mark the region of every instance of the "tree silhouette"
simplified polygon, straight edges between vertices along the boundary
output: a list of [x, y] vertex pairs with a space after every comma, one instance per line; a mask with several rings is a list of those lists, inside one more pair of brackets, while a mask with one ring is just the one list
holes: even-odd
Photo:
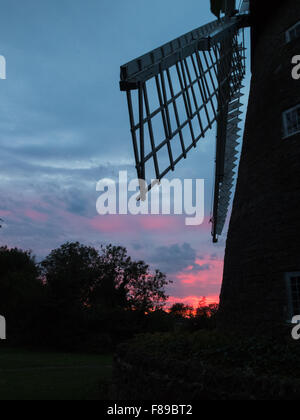
[[104, 307], [130, 309], [146, 312], [163, 307], [168, 297], [165, 292], [165, 287], [169, 282], [164, 274], [157, 270], [153, 274], [150, 270], [149, 266], [142, 261], [135, 262], [128, 256], [126, 248], [110, 245], [101, 248], [100, 252], [94, 248], [85, 246], [77, 243], [67, 243], [52, 252], [41, 264], [46, 284], [49, 294], [55, 302], [65, 308], [75, 306], [79, 308], [90, 307], [94, 305], [100, 305]]
[[36, 303], [43, 297], [43, 286], [39, 277], [39, 271], [35, 259], [29, 251], [23, 251], [17, 248], [9, 249], [6, 247], [0, 247], [0, 313], [6, 317], [9, 330], [9, 332], [18, 331], [18, 335], [25, 328], [25, 324], [29, 325], [36, 314], [37, 307]]
[[182, 303], [174, 303], [170, 309], [169, 308], [169, 313], [177, 317], [186, 318], [191, 317], [193, 313], [193, 307]]
[[153, 274], [148, 265], [142, 261], [134, 261], [128, 256], [126, 248], [109, 245], [101, 248], [101, 258], [103, 270], [102, 275], [91, 289], [89, 304], [100, 303], [114, 307], [121, 307], [127, 309], [137, 310], [145, 313], [154, 310], [162, 308], [168, 298], [165, 292], [165, 286], [171, 282], [166, 279], [166, 276], [157, 269]]
[[43, 275], [50, 298], [54, 301], [56, 305], [62, 306], [66, 309], [72, 307], [82, 308], [87, 304], [91, 288], [92, 288], [102, 274], [102, 266], [100, 257], [98, 253], [94, 248], [82, 245], [78, 242], [72, 243], [67, 242], [59, 248], [52, 251], [48, 257], [41, 263], [42, 271]]

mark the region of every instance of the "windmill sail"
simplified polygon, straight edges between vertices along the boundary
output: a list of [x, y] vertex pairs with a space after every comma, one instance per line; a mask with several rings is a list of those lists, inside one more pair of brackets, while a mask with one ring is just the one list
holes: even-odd
[[242, 82], [245, 74], [244, 43], [240, 41], [239, 34], [244, 22], [242, 17], [236, 16], [217, 20], [188, 33], [121, 67], [121, 78], [120, 87], [122, 91], [126, 91], [134, 153], [138, 178], [147, 182], [146, 192], [142, 187], [141, 197], [155, 185], [150, 180], [160, 180], [176, 167], [182, 159], [186, 159], [188, 154], [217, 122], [218, 129], [216, 165], [216, 182], [213, 224], [214, 239], [222, 231], [227, 211], [234, 175], [233, 171], [236, 160], [236, 153], [235, 149], [237, 140]]
[[[222, 233], [226, 221], [236, 174], [234, 170], [237, 166], [239, 155], [237, 148], [239, 146], [240, 132], [239, 124], [242, 120], [238, 118], [242, 113], [239, 108], [243, 105], [240, 101], [241, 97], [242, 81], [245, 74], [244, 49], [244, 45], [237, 44], [232, 46], [231, 63], [225, 60], [221, 60], [220, 65], [220, 70], [231, 76], [226, 81], [226, 85], [220, 85], [226, 99], [220, 98], [219, 105], [219, 114], [217, 130], [217, 143], [216, 166], [215, 180], [214, 201], [212, 223], [212, 231], [213, 241], [217, 242], [219, 237]], [[226, 40], [222, 42], [222, 48], [226, 48], [226, 44], [230, 44], [232, 41]], [[236, 39], [232, 40], [235, 43]]]
[[241, 5], [240, 12], [241, 14], [248, 13], [249, 13], [250, 9], [250, 0], [243, 0]]

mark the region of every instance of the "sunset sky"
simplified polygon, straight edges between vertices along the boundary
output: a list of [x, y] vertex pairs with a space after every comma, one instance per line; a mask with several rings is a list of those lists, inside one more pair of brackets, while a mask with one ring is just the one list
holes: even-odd
[[[154, 268], [159, 268], [175, 282], [168, 290], [172, 301], [194, 304], [204, 295], [210, 302], [217, 301], [221, 284], [225, 241], [224, 236], [217, 245], [212, 245], [210, 220], [215, 152], [215, 127], [184, 162], [179, 165], [175, 177], [180, 178], [205, 179], [205, 223], [198, 227], [186, 227], [182, 216], [98, 216], [96, 210], [96, 183], [102, 178], [117, 179], [119, 170], [127, 170], [132, 179], [136, 177], [134, 164], [125, 96], [119, 90], [119, 67], [128, 61], [214, 19], [210, 12], [208, 0], [127, 0], [54, 0], [50, 1], [30, 0], [2, 0], [0, 19], [0, 52], [7, 60], [7, 80], [0, 80], [0, 140], [1, 144], [0, 167], [0, 216], [5, 222], [0, 234], [0, 244], [32, 250], [39, 260], [66, 241], [77, 241], [97, 247], [110, 243], [127, 247], [130, 255], [136, 259], [142, 258]], [[249, 74], [245, 83], [247, 93], [249, 86]]]

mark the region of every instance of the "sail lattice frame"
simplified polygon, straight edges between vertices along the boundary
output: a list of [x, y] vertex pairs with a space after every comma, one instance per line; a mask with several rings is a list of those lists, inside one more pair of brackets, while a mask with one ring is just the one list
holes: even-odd
[[[239, 121], [239, 94], [245, 73], [244, 44], [239, 41], [239, 32], [242, 25], [239, 17], [227, 18], [215, 21], [183, 36], [121, 67], [121, 90], [126, 91], [135, 159], [138, 178], [147, 182], [149, 191], [153, 185], [152, 180], [160, 180], [170, 172], [175, 170], [176, 165], [191, 151], [213, 126], [216, 121], [218, 126], [217, 150], [216, 163], [216, 185], [213, 224], [214, 239], [223, 222], [224, 205], [223, 200], [228, 201], [226, 193], [229, 187], [226, 171], [231, 174], [230, 161], [227, 157], [233, 153], [229, 150], [234, 144], [227, 140], [226, 129], [235, 130], [232, 124]], [[230, 124], [227, 117], [230, 112], [231, 117]], [[142, 190], [142, 199], [146, 192]]]

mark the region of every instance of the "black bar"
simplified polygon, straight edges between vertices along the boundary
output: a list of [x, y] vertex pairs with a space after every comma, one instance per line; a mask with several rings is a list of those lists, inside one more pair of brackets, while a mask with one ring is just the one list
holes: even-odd
[[135, 126], [134, 116], [132, 102], [131, 92], [127, 90], [127, 98], [129, 113], [130, 122], [132, 138], [134, 150], [135, 159], [136, 163], [136, 167], [138, 175], [138, 178], [141, 179], [140, 165], [139, 154], [138, 150], [136, 133]]
[[[185, 58], [184, 62], [188, 78], [190, 84], [195, 107], [196, 111], [199, 107], [197, 101], [197, 100], [194, 88], [192, 84], [192, 80], [191, 76], [186, 59]], [[202, 123], [200, 114], [198, 113], [197, 115], [200, 127], [201, 133], [203, 134], [203, 138], [204, 136], [203, 132], [204, 132]], [[196, 143], [195, 146], [196, 148]]]
[[145, 152], [144, 137], [144, 125], [142, 122], [144, 118], [143, 117], [143, 85], [141, 84], [139, 88], [139, 110], [140, 130], [140, 154], [141, 174], [141, 179], [145, 180], [145, 169], [144, 156]]
[[[151, 119], [148, 119], [148, 123], [149, 135], [151, 143], [152, 150], [153, 154], [155, 171], [156, 175], [156, 178], [159, 179], [159, 166], [157, 156], [155, 149], [156, 148], [155, 143], [155, 141], [153, 131], [152, 123]], [[148, 96], [146, 84], [144, 86], [144, 95], [146, 112], [148, 117], [149, 117], [150, 113], [150, 110]]]
[[193, 143], [195, 143], [195, 138], [193, 128], [191, 122], [193, 118], [192, 116], [192, 112], [190, 115], [190, 112], [187, 99], [185, 95], [185, 89], [182, 78], [180, 73], [180, 69], [178, 64], [176, 64], [177, 73], [179, 80], [180, 85], [183, 93], [182, 94], [185, 106], [187, 117], [187, 119], [189, 126]]
[[168, 150], [169, 157], [170, 163], [174, 171], [174, 163], [172, 154], [172, 150], [170, 145], [171, 133], [169, 132], [165, 113], [165, 106], [163, 102], [162, 96], [159, 79], [157, 75], [155, 78], [156, 82], [157, 90], [158, 95], [161, 109], [161, 115], [162, 117], [165, 134]]
[[[176, 101], [177, 100], [173, 101], [173, 106], [176, 120], [177, 124], [177, 129], [179, 129], [179, 133], [182, 150], [184, 154], [184, 158], [186, 159], [186, 157], [185, 146], [182, 132], [180, 128], [180, 120], [177, 107]], [[169, 69], [167, 69], [167, 75], [171, 96], [174, 97], [174, 91], [172, 82]]]

